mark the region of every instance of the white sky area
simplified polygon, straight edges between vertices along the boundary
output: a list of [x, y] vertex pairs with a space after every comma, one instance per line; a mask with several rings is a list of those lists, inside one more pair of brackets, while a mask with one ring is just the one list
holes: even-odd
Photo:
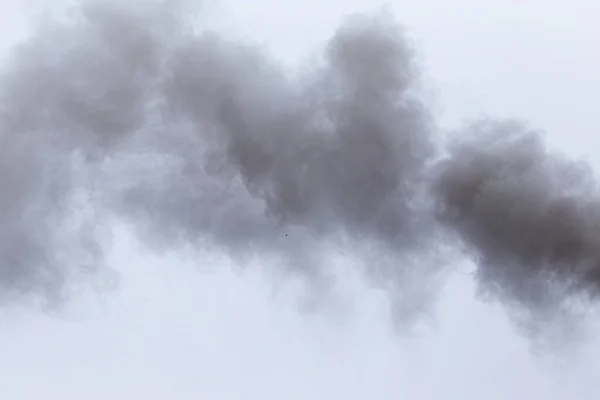
[[[110, 261], [120, 274], [119, 286], [114, 292], [81, 294], [58, 316], [20, 307], [0, 309], [0, 400], [188, 399], [217, 400], [252, 399], [384, 399], [598, 399], [600, 382], [600, 329], [589, 327], [589, 339], [575, 349], [555, 355], [532, 355], [528, 341], [516, 333], [501, 307], [477, 302], [469, 273], [457, 274], [451, 278], [426, 325], [410, 336], [394, 331], [384, 295], [345, 276], [338, 281], [340, 296], [316, 313], [300, 313], [291, 283], [272, 283], [255, 269], [240, 273], [214, 255], [150, 254], [122, 228], [118, 228]], [[448, 128], [482, 113], [522, 118], [546, 132], [551, 145], [599, 165], [600, 137], [600, 77], [600, 3], [593, 0], [443, 0], [399, 1], [385, 2], [414, 40], [441, 123]], [[378, 9], [378, 2], [370, 0], [321, 0], [255, 1], [233, 0], [207, 3], [206, 20], [225, 31], [264, 45], [276, 56], [292, 64], [309, 56], [332, 34], [344, 14]], [[0, 43], [4, 49], [27, 33], [25, 4], [51, 4], [40, 0], [5, 0], [0, 7]]]

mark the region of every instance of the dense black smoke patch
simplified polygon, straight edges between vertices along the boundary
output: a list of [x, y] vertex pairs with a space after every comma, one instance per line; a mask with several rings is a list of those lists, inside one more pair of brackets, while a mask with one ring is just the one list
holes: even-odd
[[151, 250], [176, 250], [181, 246], [218, 248], [244, 266], [256, 259], [283, 274], [293, 273], [309, 280], [315, 288], [328, 286], [332, 274], [322, 252], [333, 249], [355, 255], [370, 281], [392, 293], [395, 316], [403, 321], [423, 312], [439, 289], [441, 275], [455, 260], [442, 258], [442, 245], [468, 248], [477, 264], [476, 276], [481, 292], [527, 314], [525, 320], [533, 323], [571, 308], [574, 299], [594, 299], [600, 279], [600, 222], [596, 181], [589, 168], [548, 151], [539, 134], [514, 121], [481, 121], [466, 128], [446, 149], [441, 146], [428, 106], [419, 99], [420, 75], [403, 31], [391, 16], [385, 13], [348, 17], [326, 45], [321, 60], [304, 76], [290, 76], [262, 50], [196, 27], [182, 2], [84, 1], [66, 22], [47, 21], [28, 41], [17, 48], [0, 76], [0, 301], [10, 301], [17, 294], [62, 298], [69, 283], [102, 265], [102, 241], [95, 228], [105, 225], [108, 213], [131, 222]]

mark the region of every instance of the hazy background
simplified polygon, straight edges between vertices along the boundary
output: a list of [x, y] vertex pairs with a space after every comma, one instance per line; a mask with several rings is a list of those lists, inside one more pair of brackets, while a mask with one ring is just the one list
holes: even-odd
[[[410, 337], [395, 335], [389, 321], [384, 295], [361, 285], [350, 276], [340, 282], [341, 298], [316, 315], [301, 315], [296, 311], [295, 292], [291, 283], [277, 293], [255, 272], [234, 275], [216, 256], [148, 256], [123, 227], [119, 228], [110, 262], [122, 273], [118, 291], [106, 295], [84, 294], [57, 317], [18, 307], [0, 310], [0, 397], [8, 399], [144, 398], [203, 399], [279, 398], [352, 399], [436, 399], [441, 398], [596, 399], [600, 382], [600, 341], [593, 338], [600, 330], [592, 328], [589, 341], [565, 354], [532, 357], [528, 342], [515, 334], [501, 308], [475, 302], [467, 266], [450, 281], [431, 320]], [[405, 0], [387, 3], [415, 41], [441, 121], [448, 128], [482, 113], [526, 118], [532, 125], [546, 130], [550, 144], [595, 163], [600, 143], [600, 120], [594, 114], [600, 101], [600, 56], [598, 52], [600, 5], [591, 1], [520, 0], [459, 1], [424, 0], [417, 5]], [[212, 25], [246, 40], [262, 43], [276, 56], [293, 65], [314, 52], [337, 27], [340, 18], [348, 13], [375, 9], [380, 4], [372, 1], [236, 1], [207, 2], [205, 18]], [[50, 5], [50, 1], [10, 1], [3, 3], [0, 20], [3, 49], [27, 34], [25, 6]]]

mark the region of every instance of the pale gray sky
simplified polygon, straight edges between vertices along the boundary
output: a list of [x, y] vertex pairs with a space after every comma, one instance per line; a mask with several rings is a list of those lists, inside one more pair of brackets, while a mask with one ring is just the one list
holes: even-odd
[[[515, 334], [501, 308], [475, 301], [468, 274], [454, 276], [444, 292], [430, 326], [412, 338], [395, 335], [390, 325], [384, 296], [347, 278], [339, 282], [345, 295], [316, 315], [302, 315], [296, 310], [290, 283], [277, 292], [256, 273], [236, 274], [216, 257], [192, 257], [182, 254], [157, 257], [147, 254], [125, 231], [119, 231], [111, 261], [122, 276], [118, 291], [101, 296], [83, 294], [59, 317], [19, 308], [0, 309], [0, 398], [5, 399], [132, 399], [283, 399], [440, 399], [593, 399], [600, 388], [600, 340], [593, 338], [600, 330], [592, 327], [589, 341], [561, 358], [531, 356], [527, 341]], [[600, 5], [593, 1], [524, 0], [454, 1], [387, 1], [399, 20], [406, 25], [422, 57], [429, 85], [436, 92], [440, 116], [446, 125], [484, 113], [525, 118], [535, 126], [547, 130], [551, 145], [596, 162], [600, 124], [594, 113], [600, 101], [600, 55], [596, 50], [600, 37]], [[268, 46], [274, 54], [292, 63], [309, 55], [332, 33], [343, 14], [374, 9], [378, 4], [373, 1], [308, 0], [279, 2], [230, 0], [210, 3], [206, 18], [221, 29]], [[3, 47], [26, 33], [21, 0], [6, 1], [2, 15]]]

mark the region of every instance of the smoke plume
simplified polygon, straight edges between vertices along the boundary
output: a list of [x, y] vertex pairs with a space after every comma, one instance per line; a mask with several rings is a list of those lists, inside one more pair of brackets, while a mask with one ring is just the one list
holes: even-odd
[[539, 134], [514, 121], [481, 121], [468, 127], [443, 149], [427, 104], [419, 100], [420, 76], [401, 27], [387, 13], [348, 17], [325, 46], [321, 59], [303, 76], [290, 76], [260, 49], [196, 27], [182, 5], [171, 2], [84, 1], [69, 22], [48, 22], [14, 51], [0, 78], [0, 302], [31, 294], [58, 298], [85, 271], [102, 266], [102, 240], [91, 226], [100, 226], [107, 212], [132, 223], [151, 249], [175, 249], [181, 245], [217, 247], [240, 263], [257, 256], [317, 284], [328, 280], [330, 270], [320, 255], [325, 247], [338, 247], [359, 259], [367, 277], [391, 293], [399, 318], [419, 313], [439, 288], [441, 273], [457, 261], [442, 257], [444, 244], [468, 249], [477, 265], [476, 279], [482, 292], [528, 312], [531, 319], [566, 308], [571, 299], [595, 296], [600, 280], [600, 219], [595, 178], [589, 168], [546, 150]]

